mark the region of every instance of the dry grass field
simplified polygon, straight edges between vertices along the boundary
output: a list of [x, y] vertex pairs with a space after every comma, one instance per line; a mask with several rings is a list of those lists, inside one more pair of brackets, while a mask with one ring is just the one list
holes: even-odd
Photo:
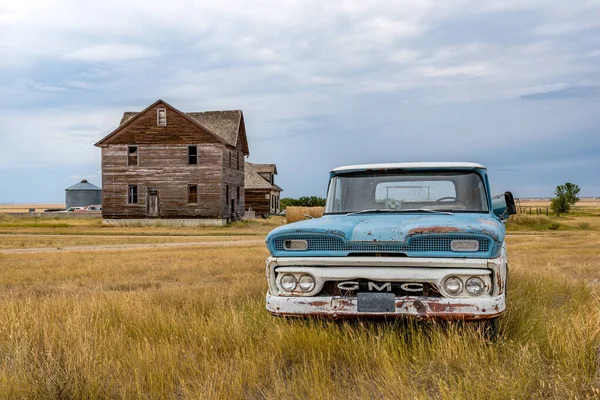
[[[495, 343], [486, 342], [479, 331], [469, 324], [438, 324], [409, 321], [385, 322], [340, 322], [282, 319], [269, 316], [264, 308], [264, 259], [268, 256], [264, 243], [230, 247], [225, 240], [263, 240], [268, 231], [284, 222], [278, 218], [238, 224], [225, 228], [187, 228], [107, 227], [95, 220], [0, 220], [0, 398], [77, 399], [81, 398], [170, 399], [380, 398], [441, 399], [573, 399], [600, 398], [600, 210], [593, 209], [584, 215], [557, 219], [523, 216], [509, 223], [510, 282], [508, 313], [501, 319], [501, 339]], [[193, 243], [182, 247], [108, 249], [101, 251], [69, 250], [73, 246], [161, 244]], [[13, 253], [9, 250], [51, 248], [55, 246], [66, 249], [50, 253]]]
[[52, 204], [37, 204], [33, 203], [31, 204], [0, 204], [0, 213], [14, 213], [29, 212], [29, 209], [32, 208], [38, 212], [42, 212], [46, 209], [56, 209], [65, 208], [65, 204], [60, 204], [56, 203]]

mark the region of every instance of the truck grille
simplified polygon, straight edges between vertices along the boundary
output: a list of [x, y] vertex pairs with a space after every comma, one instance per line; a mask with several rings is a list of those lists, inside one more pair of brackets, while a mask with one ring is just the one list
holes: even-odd
[[408, 243], [393, 244], [365, 243], [351, 243], [347, 244], [343, 239], [335, 237], [323, 236], [299, 236], [293, 237], [278, 238], [274, 242], [274, 246], [277, 251], [284, 251], [284, 242], [287, 240], [306, 240], [308, 243], [308, 251], [343, 251], [356, 252], [360, 251], [367, 252], [451, 252], [451, 242], [454, 240], [470, 240], [477, 239], [479, 242], [479, 247], [477, 251], [483, 253], [488, 252], [490, 248], [490, 240], [483, 238], [475, 238], [467, 236], [438, 236], [418, 237], [413, 239]]
[[[427, 282], [415, 284], [418, 285], [422, 285], [422, 290], [406, 290], [402, 288], [403, 282], [390, 282], [390, 291], [387, 287], [383, 288], [384, 282], [371, 282], [383, 290], [379, 290], [373, 286], [369, 286], [370, 281], [363, 279], [353, 281], [358, 283], [358, 289], [354, 290], [345, 290], [338, 288], [339, 281], [327, 281], [324, 285], [322, 291], [316, 296], [333, 296], [356, 297], [358, 292], [378, 293], [394, 293], [396, 297], [409, 296], [442, 297], [437, 288], [433, 285]], [[413, 285], [408, 287], [414, 289], [418, 288]]]

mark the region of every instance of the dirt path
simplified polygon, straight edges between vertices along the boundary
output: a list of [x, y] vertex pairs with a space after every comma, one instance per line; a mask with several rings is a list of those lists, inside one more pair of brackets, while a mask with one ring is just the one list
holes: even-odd
[[60, 247], [38, 248], [14, 249], [4, 249], [0, 250], [0, 254], [27, 254], [59, 252], [82, 251], [105, 251], [141, 249], [170, 248], [168, 247], [192, 247], [196, 246], [209, 247], [264, 245], [264, 240], [260, 239], [254, 239], [252, 240], [238, 240], [203, 242], [189, 242], [167, 243], [143, 244], [110, 245], [90, 246], [68, 246]]
[[93, 233], [83, 234], [39, 233], [0, 233], [0, 237], [47, 237], [67, 237], [87, 238], [91, 237], [96, 238], [185, 238], [189, 237], [208, 238], [219, 237], [223, 238], [241, 236], [257, 236], [259, 234], [251, 233], [203, 234], [166, 234], [162, 235], [148, 234], [121, 234], [117, 233], [113, 234], [99, 234]]

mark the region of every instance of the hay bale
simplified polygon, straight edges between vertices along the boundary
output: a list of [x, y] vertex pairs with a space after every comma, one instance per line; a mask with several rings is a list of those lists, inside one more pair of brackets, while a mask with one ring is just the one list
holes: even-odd
[[286, 208], [286, 218], [288, 223], [291, 223], [299, 221], [305, 220], [308, 218], [304, 215], [309, 215], [315, 218], [319, 218], [323, 216], [324, 212], [324, 207], [298, 207], [290, 206]]

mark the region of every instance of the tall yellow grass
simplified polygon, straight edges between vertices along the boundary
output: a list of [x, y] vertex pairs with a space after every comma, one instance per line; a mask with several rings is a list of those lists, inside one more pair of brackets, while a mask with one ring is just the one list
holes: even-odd
[[302, 207], [290, 206], [286, 208], [286, 218], [288, 223], [291, 223], [307, 219], [306, 215], [310, 215], [311, 217], [318, 218], [322, 217], [324, 213], [324, 207]]
[[[384, 322], [356, 321], [352, 322], [282, 319], [270, 316], [264, 309], [265, 280], [264, 259], [268, 255], [265, 246], [164, 249], [96, 253], [0, 254], [0, 399], [32, 399], [118, 398], [127, 399], [332, 399], [337, 398], [488, 399], [580, 399], [600, 397], [600, 377], [595, 355], [600, 345], [600, 269], [596, 268], [600, 254], [600, 232], [594, 224], [591, 230], [545, 231], [509, 236], [510, 272], [507, 314], [501, 319], [501, 340], [494, 344], [487, 343], [475, 326], [468, 324], [437, 324], [412, 321]], [[247, 229], [262, 238], [272, 225], [224, 227], [238, 233]], [[107, 232], [116, 235], [131, 231], [126, 228], [111, 228]], [[40, 229], [20, 227], [36, 234]]]

